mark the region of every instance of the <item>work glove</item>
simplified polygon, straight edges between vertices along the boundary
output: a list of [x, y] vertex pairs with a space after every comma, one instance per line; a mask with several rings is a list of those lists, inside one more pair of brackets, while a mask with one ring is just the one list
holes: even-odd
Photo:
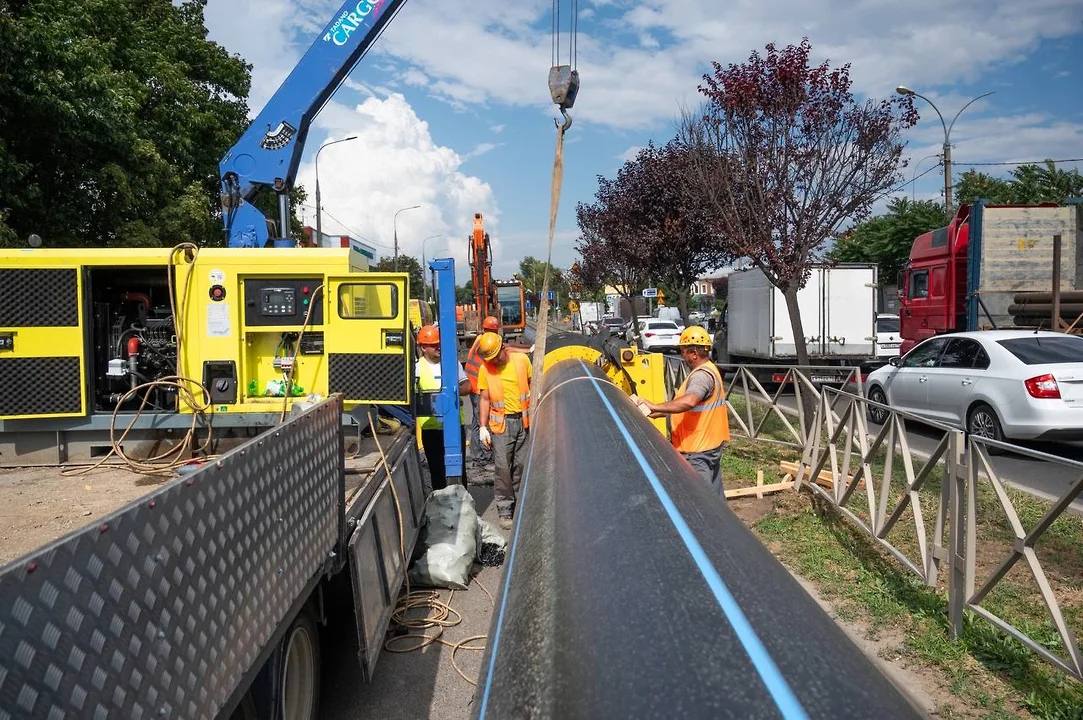
[[490, 429], [484, 426], [479, 428], [479, 438], [482, 445], [489, 449], [492, 449], [492, 441]]

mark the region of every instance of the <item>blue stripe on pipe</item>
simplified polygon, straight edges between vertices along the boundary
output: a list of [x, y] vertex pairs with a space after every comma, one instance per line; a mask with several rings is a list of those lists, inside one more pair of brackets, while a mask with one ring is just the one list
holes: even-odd
[[802, 706], [716, 569], [711, 563], [704, 550], [639, 448], [634, 442], [627, 428], [585, 364], [580, 360], [594, 387], [669, 517], [746, 652], [783, 717], [787, 719], [804, 720], [808, 717]]
[[491, 651], [478, 715], [479, 719], [485, 717], [492, 687], [494, 669], [499, 649], [504, 616], [508, 598], [508, 591], [513, 568], [519, 543], [519, 535], [527, 494], [534, 446], [531, 441], [526, 465], [524, 471], [520, 495], [517, 501], [515, 516], [516, 520], [511, 543], [511, 549], [504, 570], [504, 580], [498, 612], [494, 635], [491, 639]]

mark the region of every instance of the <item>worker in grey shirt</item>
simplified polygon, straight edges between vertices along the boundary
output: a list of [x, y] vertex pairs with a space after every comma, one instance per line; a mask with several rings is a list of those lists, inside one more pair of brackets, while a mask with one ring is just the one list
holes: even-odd
[[650, 411], [650, 417], [671, 416], [671, 441], [675, 448], [688, 462], [694, 471], [724, 498], [721, 477], [721, 458], [723, 447], [730, 437], [723, 382], [718, 368], [710, 360], [711, 338], [703, 328], [693, 325], [682, 333], [679, 343], [680, 355], [692, 368], [672, 400], [664, 403], [652, 403], [635, 396], [636, 403]]

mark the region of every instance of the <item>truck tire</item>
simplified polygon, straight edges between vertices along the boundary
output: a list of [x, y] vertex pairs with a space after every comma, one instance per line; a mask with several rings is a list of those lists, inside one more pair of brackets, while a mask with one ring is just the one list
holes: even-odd
[[282, 720], [316, 720], [318, 713], [321, 662], [318, 626], [307, 608], [298, 615], [282, 640], [281, 651], [281, 691], [278, 700]]

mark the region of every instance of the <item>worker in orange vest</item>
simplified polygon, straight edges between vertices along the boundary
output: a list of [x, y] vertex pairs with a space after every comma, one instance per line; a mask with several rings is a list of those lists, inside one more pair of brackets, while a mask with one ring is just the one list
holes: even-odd
[[[487, 465], [493, 461], [492, 450], [480, 443], [480, 399], [478, 385], [478, 376], [482, 363], [482, 359], [478, 351], [479, 342], [484, 335], [480, 334], [475, 339], [466, 357], [465, 368], [471, 387], [471, 393], [470, 397], [472, 412], [470, 441], [472, 461], [475, 466], [480, 467]], [[485, 332], [500, 334], [501, 328], [499, 319], [494, 316], [488, 316], [483, 319], [482, 327]]]
[[727, 411], [722, 377], [716, 365], [710, 361], [711, 337], [701, 326], [691, 326], [682, 332], [679, 342], [680, 353], [691, 369], [672, 400], [664, 403], [653, 403], [633, 395], [638, 405], [649, 410], [651, 417], [671, 416], [671, 442], [702, 479], [724, 498], [721, 473], [721, 457], [725, 444], [730, 438]]
[[501, 528], [511, 529], [524, 467], [530, 420], [529, 400], [532, 368], [529, 359], [525, 353], [509, 352], [498, 334], [489, 332], [480, 337], [478, 347], [483, 363], [479, 371], [478, 384], [480, 392], [480, 439], [482, 444], [493, 449], [495, 471], [494, 496]]

